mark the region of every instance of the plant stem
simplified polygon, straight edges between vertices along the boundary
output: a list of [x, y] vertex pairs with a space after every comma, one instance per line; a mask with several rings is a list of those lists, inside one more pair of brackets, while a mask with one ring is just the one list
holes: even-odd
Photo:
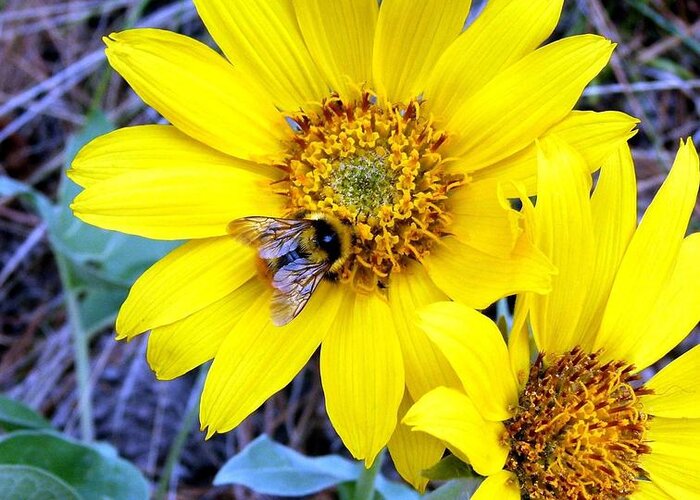
[[78, 404], [80, 419], [81, 436], [84, 441], [89, 442], [94, 440], [94, 428], [92, 414], [91, 391], [89, 376], [90, 367], [88, 343], [88, 336], [84, 329], [81, 321], [78, 301], [71, 283], [66, 260], [59, 252], [55, 251], [54, 253], [64, 291], [65, 302], [70, 325], [74, 349], [74, 357], [78, 395]]
[[154, 500], [164, 500], [167, 495], [169, 485], [174, 467], [178, 463], [186, 442], [198, 415], [200, 396], [208, 370], [208, 366], [202, 366], [199, 371], [198, 377], [193, 387], [187, 406], [187, 412], [183, 418], [178, 433], [175, 437], [168, 453], [158, 485], [154, 496]]
[[371, 500], [374, 498], [375, 486], [375, 479], [381, 468], [384, 458], [385, 450], [382, 450], [376, 458], [370, 469], [363, 469], [356, 483], [355, 491], [353, 500]]

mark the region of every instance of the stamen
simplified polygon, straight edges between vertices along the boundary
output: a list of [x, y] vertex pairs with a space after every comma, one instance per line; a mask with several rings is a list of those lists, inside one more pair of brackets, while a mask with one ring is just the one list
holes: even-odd
[[447, 193], [465, 183], [463, 176], [446, 172], [439, 149], [448, 136], [433, 126], [432, 117], [422, 118], [420, 101], [411, 101], [405, 105], [381, 103], [365, 90], [357, 102], [345, 103], [336, 94], [324, 101], [318, 113], [300, 113], [290, 118], [300, 128], [288, 144], [288, 152], [281, 162], [289, 174], [287, 178], [288, 214], [292, 217], [305, 212], [326, 212], [353, 228], [352, 250], [338, 274], [339, 281], [349, 282], [358, 290], [372, 290], [386, 287], [392, 273], [406, 266], [410, 260], [422, 261], [436, 241], [447, 233], [451, 218], [446, 210]]
[[633, 367], [623, 362], [599, 363], [598, 354], [586, 354], [579, 347], [560, 356], [540, 356], [532, 368], [529, 379], [521, 396], [515, 417], [506, 422], [511, 450], [506, 467], [517, 475], [524, 499], [553, 499], [569, 498], [592, 499], [616, 499], [625, 497], [635, 491], [638, 479], [647, 475], [640, 465], [640, 456], [651, 451], [646, 441], [648, 422], [638, 397], [645, 389], [637, 388], [639, 376], [633, 373]]

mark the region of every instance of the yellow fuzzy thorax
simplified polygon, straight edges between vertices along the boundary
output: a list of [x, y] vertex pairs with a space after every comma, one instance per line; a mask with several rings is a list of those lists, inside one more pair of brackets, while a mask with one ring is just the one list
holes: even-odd
[[350, 283], [358, 290], [369, 291], [387, 286], [391, 273], [399, 271], [412, 259], [422, 261], [436, 241], [446, 233], [450, 219], [446, 209], [447, 192], [463, 183], [462, 176], [447, 173], [439, 149], [448, 136], [421, 115], [421, 104], [414, 100], [406, 104], [380, 104], [369, 92], [364, 92], [359, 100], [347, 104], [335, 95], [324, 101], [319, 112], [301, 112], [291, 117], [299, 128], [288, 146], [288, 153], [278, 165], [288, 173], [287, 181], [279, 185], [278, 192], [288, 197], [288, 215], [315, 212], [331, 215], [352, 231], [350, 254], [337, 273], [340, 281]]

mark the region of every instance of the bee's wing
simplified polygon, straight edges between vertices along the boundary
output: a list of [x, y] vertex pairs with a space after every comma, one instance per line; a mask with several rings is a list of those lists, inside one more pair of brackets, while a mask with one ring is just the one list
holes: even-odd
[[271, 259], [286, 255], [298, 247], [301, 233], [311, 225], [307, 219], [285, 219], [257, 216], [235, 219], [228, 226], [229, 233], [246, 243], [251, 244], [257, 247], [259, 256], [264, 259]]
[[283, 266], [275, 272], [272, 281], [272, 285], [275, 289], [272, 296], [271, 315], [273, 323], [277, 326], [282, 326], [288, 323], [302, 311], [325, 274], [331, 266], [328, 262], [313, 262], [305, 258], [299, 258]]

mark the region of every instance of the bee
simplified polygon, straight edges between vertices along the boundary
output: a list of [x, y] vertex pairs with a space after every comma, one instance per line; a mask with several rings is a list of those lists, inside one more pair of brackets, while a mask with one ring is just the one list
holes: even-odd
[[271, 317], [274, 325], [282, 326], [290, 322], [301, 312], [324, 277], [332, 279], [342, 267], [350, 252], [350, 230], [336, 218], [323, 213], [312, 213], [302, 218], [290, 219], [255, 216], [238, 219], [231, 222], [228, 227], [229, 233], [243, 242], [252, 245], [257, 249], [258, 255], [267, 265], [267, 274], [274, 289], [271, 306]]

